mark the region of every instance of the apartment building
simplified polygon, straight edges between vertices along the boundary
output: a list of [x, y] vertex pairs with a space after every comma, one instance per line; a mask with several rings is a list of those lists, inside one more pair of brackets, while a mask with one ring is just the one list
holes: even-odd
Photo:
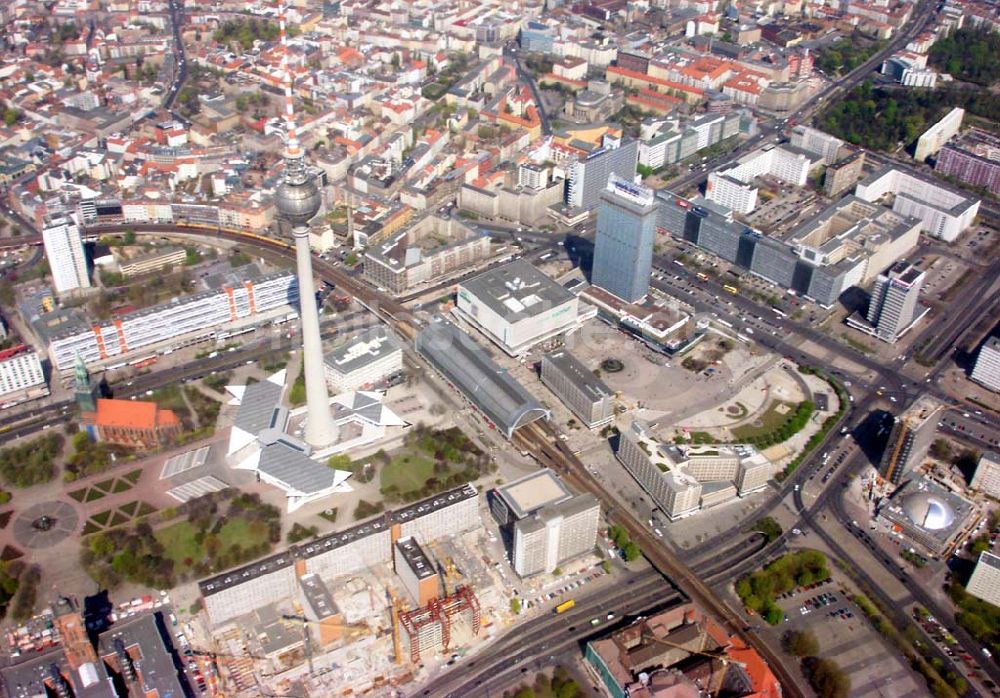
[[824, 172], [824, 192], [831, 197], [836, 197], [854, 186], [862, 176], [866, 152], [859, 150], [840, 161], [830, 164]]
[[639, 142], [638, 160], [640, 164], [656, 169], [676, 163], [689, 157], [701, 150], [740, 133], [742, 123], [751, 119], [742, 112], [729, 112], [704, 115], [685, 123], [667, 129]]
[[984, 493], [995, 498], [1000, 498], [1000, 454], [992, 451], [984, 451], [980, 457], [973, 477], [969, 485], [970, 489]]
[[286, 270], [263, 275], [253, 264], [233, 271], [227, 278], [218, 280], [218, 287], [95, 323], [69, 322], [47, 334], [49, 358], [59, 371], [71, 370], [78, 355], [88, 364], [101, 364], [129, 359], [141, 351], [172, 346], [187, 339], [212, 336], [214, 329], [232, 322], [245, 321], [282, 309], [293, 310], [298, 302], [298, 286], [296, 276]]
[[914, 159], [918, 162], [924, 162], [929, 157], [937, 154], [946, 143], [959, 132], [965, 113], [964, 109], [956, 107], [928, 129], [919, 137], [915, 148]]
[[55, 289], [57, 294], [63, 294], [80, 289], [85, 289], [91, 286], [80, 230], [75, 221], [68, 217], [56, 217], [45, 222], [42, 231], [43, 243]]
[[523, 578], [545, 573], [551, 573], [562, 565], [594, 550], [600, 518], [600, 504], [592, 494], [586, 493], [575, 496], [564, 502], [543, 508], [531, 516], [515, 523], [513, 527], [513, 550], [512, 561], [515, 572]]
[[768, 145], [740, 158], [734, 166], [712, 172], [709, 176], [706, 188], [706, 198], [745, 216], [757, 207], [757, 187], [751, 184], [756, 177], [770, 176], [797, 187], [804, 186], [811, 170], [824, 162], [822, 157], [791, 146]]
[[792, 130], [790, 138], [791, 145], [811, 154], [820, 156], [824, 164], [829, 165], [837, 161], [839, 157], [839, 153], [844, 144], [843, 140], [819, 130], [803, 125], [796, 125]]
[[439, 596], [439, 579], [433, 563], [414, 537], [407, 537], [397, 540], [393, 548], [394, 560], [394, 567], [411, 599], [418, 607], [422, 607]]
[[855, 195], [867, 201], [877, 201], [889, 195], [894, 196], [892, 211], [920, 219], [923, 232], [951, 243], [973, 223], [979, 209], [980, 201], [940, 182], [927, 178], [912, 171], [886, 166], [870, 175], [856, 186]]
[[982, 552], [967, 586], [968, 593], [995, 606], [1000, 606], [1000, 557], [990, 552]]
[[972, 186], [985, 188], [995, 195], [1000, 195], [1000, 137], [980, 129], [974, 128], [969, 130], [959, 138], [943, 146], [939, 152], [935, 164], [936, 171]]
[[489, 495], [491, 512], [500, 525], [510, 532], [512, 565], [516, 573], [523, 578], [551, 572], [561, 565], [593, 550], [596, 542], [600, 515], [600, 504], [592, 494], [573, 494], [554, 472], [546, 468], [496, 488]]
[[10, 405], [48, 395], [49, 391], [45, 378], [40, 358], [36, 351], [25, 345], [20, 345], [0, 351], [0, 407]]
[[411, 226], [394, 234], [366, 251], [363, 264], [365, 278], [378, 287], [394, 294], [401, 294], [423, 283], [440, 280], [459, 270], [466, 270], [489, 257], [491, 250], [489, 235], [472, 229], [454, 218], [444, 219], [433, 215], [427, 216]]
[[976, 362], [970, 377], [974, 381], [994, 392], [1000, 392], [1000, 337], [990, 337], [983, 344], [977, 356]]
[[315, 574], [328, 578], [350, 574], [366, 568], [387, 563], [394, 559], [395, 542], [412, 537], [425, 542], [467, 531], [480, 524], [478, 512], [478, 491], [470, 484], [438, 494], [400, 509], [387, 512], [384, 516], [297, 546], [249, 565], [224, 572], [199, 582], [199, 589], [212, 625], [218, 625], [284, 598], [298, 598], [297, 566], [302, 568], [302, 574]]
[[172, 248], [134, 257], [129, 259], [119, 261], [119, 270], [122, 275], [127, 278], [150, 273], [163, 271], [164, 267], [171, 267], [185, 263], [187, 252], [181, 248]]

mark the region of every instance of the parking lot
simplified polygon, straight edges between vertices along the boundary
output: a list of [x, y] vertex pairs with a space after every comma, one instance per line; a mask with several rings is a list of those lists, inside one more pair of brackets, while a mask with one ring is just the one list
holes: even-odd
[[902, 657], [879, 636], [851, 599], [851, 591], [834, 579], [797, 589], [776, 599], [785, 614], [785, 620], [774, 630], [782, 635], [787, 631], [812, 631], [819, 643], [821, 656], [836, 662], [851, 679], [850, 696], [877, 698], [926, 695], [926, 684], [909, 669]]

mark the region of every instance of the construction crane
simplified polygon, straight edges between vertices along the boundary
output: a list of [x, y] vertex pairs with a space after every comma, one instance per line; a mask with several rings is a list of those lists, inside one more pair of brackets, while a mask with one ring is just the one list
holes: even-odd
[[302, 629], [304, 648], [308, 664], [309, 673], [310, 677], [315, 675], [313, 662], [311, 640], [307, 625], [309, 621], [300, 611], [299, 614], [283, 614], [282, 618], [286, 620], [292, 620], [302, 622]]
[[396, 595], [390, 587], [386, 585], [385, 590], [390, 599], [392, 632], [394, 653], [395, 661], [397, 665], [402, 664], [399, 611], [400, 613], [401, 603]]

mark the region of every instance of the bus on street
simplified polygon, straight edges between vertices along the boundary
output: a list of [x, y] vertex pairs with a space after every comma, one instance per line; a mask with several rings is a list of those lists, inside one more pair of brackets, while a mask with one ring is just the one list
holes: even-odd
[[575, 600], [571, 599], [556, 606], [554, 610], [555, 614], [560, 614], [568, 610], [569, 610], [575, 606]]

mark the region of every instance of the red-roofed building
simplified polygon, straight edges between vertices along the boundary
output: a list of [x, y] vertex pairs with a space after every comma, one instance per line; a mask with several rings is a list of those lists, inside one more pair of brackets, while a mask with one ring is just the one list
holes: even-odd
[[607, 692], [615, 698], [693, 698], [703, 695], [727, 695], [758, 698], [781, 698], [781, 689], [774, 674], [756, 651], [746, 646], [739, 638], [728, 636], [722, 626], [688, 602], [638, 621], [607, 636], [587, 643], [585, 658], [600, 678]]
[[82, 414], [82, 420], [88, 432], [97, 440], [141, 450], [149, 450], [164, 445], [180, 434], [182, 427], [180, 420], [172, 410], [162, 409], [154, 402], [110, 399], [98, 399], [96, 412]]
[[607, 67], [606, 78], [609, 83], [622, 83], [630, 87], [641, 88], [646, 87], [661, 93], [668, 94], [684, 99], [688, 104], [697, 104], [703, 101], [705, 96], [704, 90], [692, 86], [639, 73], [612, 65]]

